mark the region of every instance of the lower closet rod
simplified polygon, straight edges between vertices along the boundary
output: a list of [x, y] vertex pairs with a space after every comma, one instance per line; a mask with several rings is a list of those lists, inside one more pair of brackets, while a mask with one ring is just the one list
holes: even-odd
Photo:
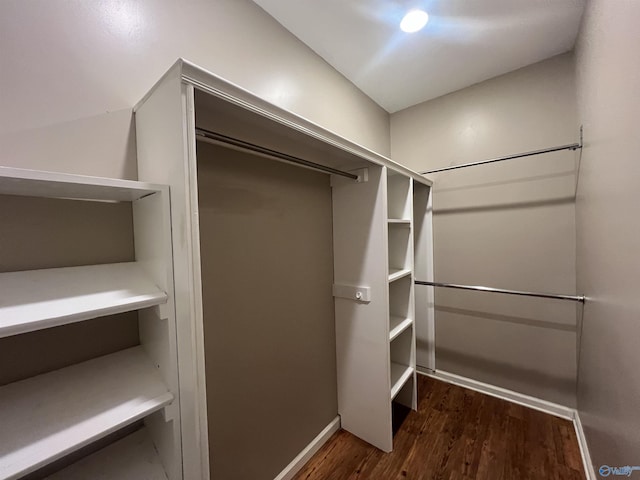
[[245, 151], [278, 160], [283, 161], [326, 173], [338, 175], [354, 180], [358, 180], [358, 176], [354, 174], [336, 169], [280, 152], [248, 142], [221, 134], [200, 128], [195, 128], [196, 139], [201, 139], [210, 143], [219, 144], [233, 147], [238, 150]]
[[522, 291], [502, 289], [482, 286], [474, 286], [454, 284], [414, 280], [416, 285], [420, 285], [440, 287], [456, 289], [479, 291], [494, 293], [498, 293], [533, 297], [554, 299], [574, 301], [584, 303], [585, 301], [585, 296], [551, 294]]

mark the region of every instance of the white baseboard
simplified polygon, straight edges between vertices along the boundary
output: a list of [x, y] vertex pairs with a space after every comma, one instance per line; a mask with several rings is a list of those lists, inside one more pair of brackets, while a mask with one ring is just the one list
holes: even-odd
[[274, 480], [290, 480], [296, 475], [309, 460], [326, 442], [331, 436], [340, 429], [340, 417], [336, 416], [334, 420], [329, 423], [300, 453], [297, 457], [295, 457], [292, 461]]
[[596, 474], [592, 462], [590, 455], [584, 430], [580, 418], [579, 413], [576, 409], [574, 413], [573, 423], [580, 448], [585, 473], [587, 480], [597, 480]]
[[576, 433], [587, 480], [597, 480], [592, 464], [588, 447], [578, 412], [576, 409], [557, 404], [516, 392], [443, 371], [432, 371], [418, 367], [417, 372], [421, 374], [446, 382], [476, 391], [530, 408], [562, 418], [572, 421]]
[[569, 420], [573, 420], [575, 409], [550, 402], [520, 393], [464, 377], [440, 370], [434, 372], [418, 369], [419, 373], [453, 384], [495, 397], [531, 408], [559, 417]]

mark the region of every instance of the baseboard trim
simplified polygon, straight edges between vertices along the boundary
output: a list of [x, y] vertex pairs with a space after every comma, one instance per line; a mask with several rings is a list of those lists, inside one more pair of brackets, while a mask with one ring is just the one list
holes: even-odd
[[585, 433], [580, 419], [579, 412], [576, 410], [574, 414], [573, 422], [580, 449], [585, 473], [587, 480], [597, 480], [596, 474], [592, 462], [589, 451]]
[[327, 441], [333, 434], [339, 430], [341, 425], [339, 416], [336, 416], [334, 420], [329, 423], [291, 462], [274, 480], [291, 480], [302, 468], [308, 461]]
[[574, 417], [574, 409], [520, 393], [447, 372], [439, 370], [435, 372], [418, 368], [418, 372], [424, 375], [469, 389], [531, 408], [562, 418], [573, 421]]
[[578, 411], [572, 408], [550, 402], [506, 389], [481, 382], [444, 371], [434, 371], [418, 367], [417, 372], [423, 375], [466, 388], [543, 412], [572, 421], [576, 434], [581, 454], [584, 469], [587, 480], [597, 480], [596, 474], [592, 464], [586, 438], [581, 422]]

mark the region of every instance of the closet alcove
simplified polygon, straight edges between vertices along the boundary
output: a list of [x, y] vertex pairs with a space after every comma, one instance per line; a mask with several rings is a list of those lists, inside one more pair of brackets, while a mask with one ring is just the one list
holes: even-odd
[[[414, 260], [428, 262], [430, 254], [413, 251], [433, 248], [426, 228], [432, 222], [426, 200], [414, 200], [414, 193], [430, 198], [430, 183], [426, 178], [262, 99], [187, 62], [180, 59], [135, 108], [139, 179], [170, 185], [178, 345], [184, 478], [226, 478], [253, 479], [285, 478], [340, 426], [386, 452], [393, 449], [392, 400], [416, 408], [415, 295], [413, 284], [416, 267], [430, 272], [431, 265], [414, 266]], [[273, 157], [303, 159], [304, 165], [275, 161]]]

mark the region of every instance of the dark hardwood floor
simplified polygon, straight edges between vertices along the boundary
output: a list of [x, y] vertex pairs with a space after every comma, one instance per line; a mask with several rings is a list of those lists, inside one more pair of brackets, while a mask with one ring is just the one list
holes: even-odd
[[424, 376], [418, 374], [418, 411], [407, 414], [394, 437], [394, 451], [386, 454], [342, 430], [334, 435], [294, 478], [294, 480], [394, 480], [464, 480], [468, 479], [487, 480], [584, 480], [583, 466], [576, 436], [571, 422], [515, 404]]

